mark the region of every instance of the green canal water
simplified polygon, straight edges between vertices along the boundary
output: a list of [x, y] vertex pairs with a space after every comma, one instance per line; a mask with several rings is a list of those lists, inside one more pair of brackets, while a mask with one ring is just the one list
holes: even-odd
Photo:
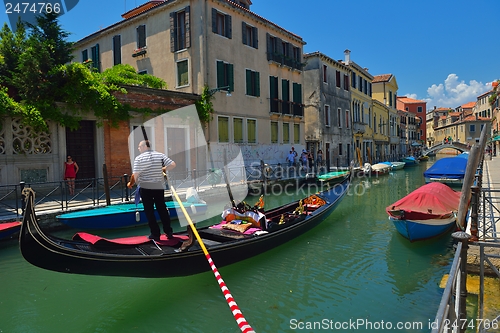
[[[424, 184], [423, 171], [432, 164], [433, 160], [376, 178], [358, 178], [354, 182], [350, 193], [330, 216], [319, 226], [282, 246], [261, 255], [219, 270], [247, 321], [256, 332], [390, 332], [429, 332], [441, 298], [440, 280], [449, 270], [454, 254], [452, 237], [448, 235], [429, 241], [411, 243], [399, 235], [385, 213], [385, 207]], [[71, 275], [42, 270], [27, 263], [20, 254], [16, 240], [0, 243], [0, 332], [218, 332], [239, 332], [238, 327], [215, 279], [211, 272], [183, 278], [151, 279]], [[266, 196], [266, 207], [275, 206], [290, 200], [290, 195]], [[117, 236], [136, 233], [147, 234], [149, 230], [141, 227], [113, 233]], [[75, 231], [65, 231], [68, 238]]]

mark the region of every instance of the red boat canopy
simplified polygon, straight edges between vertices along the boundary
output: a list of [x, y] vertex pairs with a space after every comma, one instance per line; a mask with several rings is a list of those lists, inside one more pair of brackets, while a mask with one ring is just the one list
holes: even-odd
[[460, 200], [461, 192], [457, 192], [446, 185], [438, 182], [433, 182], [422, 186], [386, 208], [386, 212], [391, 216], [395, 218], [409, 220], [419, 220], [444, 218], [451, 213], [458, 210]]

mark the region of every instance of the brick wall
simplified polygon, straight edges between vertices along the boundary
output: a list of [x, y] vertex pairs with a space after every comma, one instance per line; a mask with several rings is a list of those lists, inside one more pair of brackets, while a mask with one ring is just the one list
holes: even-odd
[[[165, 90], [161, 90], [139, 87], [126, 87], [128, 94], [115, 94], [121, 104], [128, 104], [136, 108], [148, 108], [154, 110], [173, 110], [193, 104], [201, 97], [198, 95], [182, 93]], [[108, 176], [111, 177], [123, 176], [123, 174], [131, 175], [132, 169], [128, 148], [128, 137], [131, 131], [129, 121], [120, 123], [118, 128], [114, 128], [105, 121], [104, 128], [104, 141], [105, 160]], [[162, 135], [161, 132], [156, 134]]]

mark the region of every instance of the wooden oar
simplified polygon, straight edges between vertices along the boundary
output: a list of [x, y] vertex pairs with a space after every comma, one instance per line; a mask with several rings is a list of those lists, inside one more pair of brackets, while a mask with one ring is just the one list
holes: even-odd
[[[230, 292], [218, 270], [211, 258], [196, 228], [173, 186], [169, 183], [171, 192], [178, 203], [181, 209], [202, 249], [204, 253], [224, 296], [241, 331], [245, 333], [250, 333], [255, 332], [245, 319], [236, 302]], [[164, 174], [164, 175], [166, 179], [166, 174]]]

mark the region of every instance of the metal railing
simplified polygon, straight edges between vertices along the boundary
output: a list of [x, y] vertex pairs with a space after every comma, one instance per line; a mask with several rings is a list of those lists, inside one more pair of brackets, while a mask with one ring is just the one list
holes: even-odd
[[[24, 187], [33, 188], [37, 194], [35, 205], [38, 212], [62, 212], [79, 208], [105, 205], [109, 202], [114, 204], [118, 203], [129, 202], [135, 198], [135, 188], [129, 190], [126, 185], [130, 176], [125, 174], [121, 176], [108, 177], [106, 186], [104, 178], [75, 179], [75, 190], [73, 195], [70, 194], [66, 181], [35, 183], [22, 182], [18, 184], [0, 185], [0, 220], [16, 219], [23, 215], [24, 203], [21, 193]], [[188, 172], [169, 172], [169, 183], [178, 188], [181, 193], [191, 186], [197, 190], [203, 187], [213, 187], [225, 184], [223, 176], [224, 170], [214, 168], [206, 170], [192, 170]], [[242, 183], [253, 177], [257, 180], [262, 178], [262, 172], [259, 168], [244, 166], [225, 169], [230, 183]]]

